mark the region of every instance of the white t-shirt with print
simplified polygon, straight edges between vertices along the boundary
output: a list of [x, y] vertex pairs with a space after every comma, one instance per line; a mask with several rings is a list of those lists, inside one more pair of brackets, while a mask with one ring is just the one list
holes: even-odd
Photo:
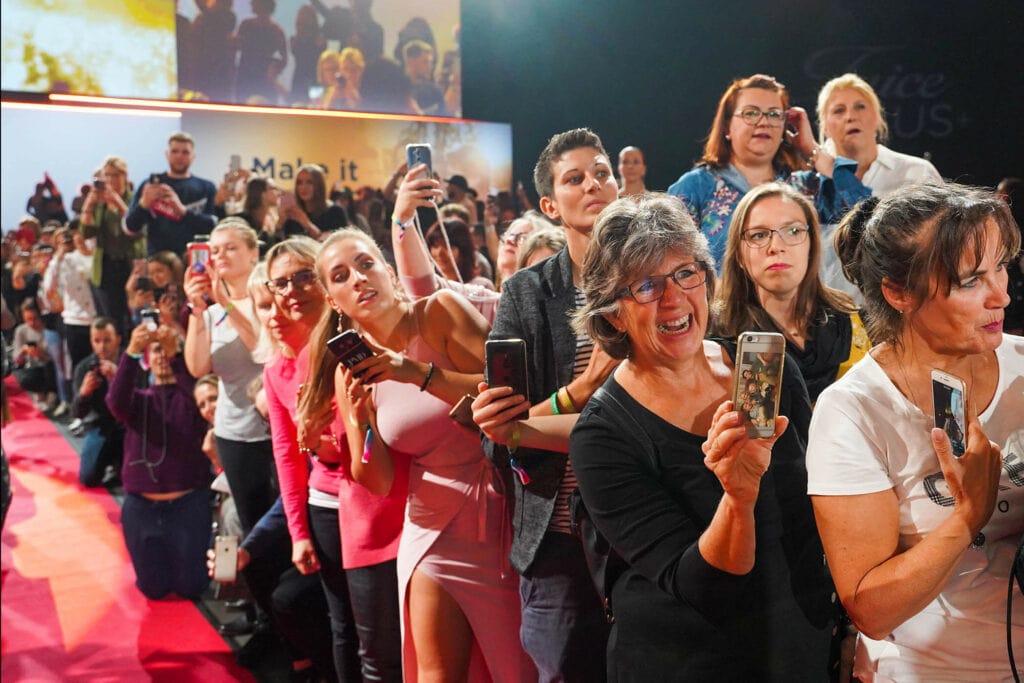
[[[859, 636], [854, 673], [863, 681], [1012, 681], [1006, 646], [1006, 600], [1008, 580], [1014, 554], [1024, 532], [1024, 338], [1005, 335], [996, 353], [1000, 373], [994, 400], [978, 417], [986, 436], [1002, 448], [1003, 466], [995, 511], [976, 541], [967, 551], [940, 596], [881, 641]], [[894, 489], [899, 502], [899, 545], [908, 550], [951, 515], [954, 506], [930, 441], [931, 419], [901, 394], [870, 354], [819, 396], [811, 423], [807, 453], [808, 487], [810, 495], [858, 495]], [[1024, 665], [1024, 597], [1016, 590], [1012, 619], [1018, 669]]]

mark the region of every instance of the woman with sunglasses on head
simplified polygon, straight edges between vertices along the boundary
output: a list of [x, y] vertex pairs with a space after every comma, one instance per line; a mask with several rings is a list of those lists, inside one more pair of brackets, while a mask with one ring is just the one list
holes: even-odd
[[356, 328], [375, 354], [350, 367], [338, 365], [335, 395], [344, 418], [354, 478], [378, 496], [386, 494], [402, 481], [402, 472], [408, 470], [408, 501], [398, 556], [398, 573], [404, 630], [403, 664], [406, 681], [469, 680], [520, 681], [536, 679], [536, 671], [516, 640], [521, 616], [515, 577], [507, 561], [508, 520], [501, 476], [484, 456], [477, 430], [464, 427], [449, 416], [453, 406], [475, 389], [482, 376], [488, 323], [464, 298], [447, 290], [410, 302], [376, 244], [365, 234], [351, 229], [337, 232], [325, 242], [317, 263], [340, 328]]
[[821, 284], [819, 273], [822, 246], [817, 214], [808, 198], [790, 185], [782, 183], [770, 183], [753, 188], [738, 204], [729, 229], [717, 302], [718, 314], [716, 333], [731, 340], [746, 330], [779, 332], [786, 337], [787, 350], [797, 363], [806, 382], [811, 401], [815, 401], [823, 389], [837, 379], [868, 351], [871, 346], [858, 312], [850, 296]]
[[195, 263], [185, 274], [185, 292], [191, 312], [185, 340], [184, 359], [190, 373], [197, 378], [214, 372], [219, 377], [219, 398], [214, 420], [214, 432], [217, 453], [228, 480], [243, 530], [248, 533], [276, 498], [271, 440], [267, 425], [246, 395], [246, 387], [261, 371], [261, 366], [252, 360], [251, 349], [255, 348], [257, 335], [247, 285], [249, 277], [258, 260], [257, 233], [245, 222], [236, 218], [226, 218], [210, 234], [210, 261], [204, 266]]
[[618, 199], [598, 217], [582, 268], [582, 287], [587, 299], [575, 320], [609, 355], [622, 361], [580, 414], [514, 420], [527, 403], [506, 387], [484, 389], [474, 403], [474, 418], [487, 437], [516, 451], [525, 446], [568, 451], [590, 519], [627, 566], [604, 590], [614, 616], [607, 648], [608, 681], [693, 680], [825, 681], [827, 674], [831, 590], [805, 489], [804, 446], [811, 408], [797, 369], [785, 363], [779, 391], [780, 415], [770, 438], [751, 438], [730, 398], [739, 364], [734, 342], [706, 339], [716, 282], [707, 241], [677, 201], [662, 194]]
[[790, 107], [787, 88], [770, 76], [758, 74], [731, 82], [721, 99], [700, 162], [669, 188], [668, 193], [681, 198], [700, 229], [708, 236], [715, 263], [721, 263], [731, 217], [739, 200], [753, 187], [767, 182], [780, 181], [789, 183], [813, 199], [821, 221], [834, 224], [859, 200], [871, 194], [855, 175], [856, 162], [833, 155], [816, 144], [808, 116], [801, 107]]
[[[1009, 681], [1008, 639], [1019, 654], [1024, 638], [1024, 602], [1016, 588], [1008, 586], [1016, 551], [1024, 533], [1024, 482], [1021, 477], [1021, 446], [1024, 442], [1024, 339], [1003, 333], [1004, 308], [1008, 302], [1006, 263], [1019, 252], [1021, 237], [1007, 206], [990, 192], [953, 184], [918, 184], [860, 204], [839, 226], [835, 242], [846, 274], [864, 293], [872, 336], [881, 342], [844, 376], [820, 395], [810, 429], [808, 447], [809, 491], [838, 595], [859, 633], [853, 673], [860, 681]], [[944, 385], [961, 384], [964, 428], [949, 429], [954, 402]], [[1017, 594], [1010, 609], [1008, 588]]]

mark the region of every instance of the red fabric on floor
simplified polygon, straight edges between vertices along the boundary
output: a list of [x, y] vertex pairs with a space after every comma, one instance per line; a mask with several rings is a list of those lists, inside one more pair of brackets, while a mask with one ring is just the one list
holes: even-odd
[[14, 421], [3, 429], [3, 444], [9, 460], [14, 497], [2, 534], [0, 610], [0, 677], [5, 681], [33, 682], [40, 681], [254, 681], [250, 673], [235, 663], [230, 649], [192, 602], [180, 599], [149, 601], [134, 586], [135, 576], [123, 541], [118, 503], [103, 489], [86, 489], [77, 482], [78, 455], [47, 418], [38, 411], [10, 377], [6, 381]]

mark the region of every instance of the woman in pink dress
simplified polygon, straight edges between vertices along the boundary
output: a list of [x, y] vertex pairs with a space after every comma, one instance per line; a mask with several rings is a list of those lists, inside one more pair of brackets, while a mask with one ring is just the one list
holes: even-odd
[[477, 431], [460, 425], [448, 416], [453, 404], [474, 390], [482, 372], [488, 323], [463, 297], [445, 289], [418, 301], [408, 301], [375, 243], [363, 232], [346, 229], [333, 234], [322, 246], [316, 267], [342, 326], [358, 329], [375, 354], [350, 369], [338, 366], [337, 401], [345, 420], [354, 479], [379, 496], [389, 492], [403, 467], [409, 467], [408, 502], [398, 557], [398, 574], [402, 611], [404, 680], [467, 680], [524, 681], [537, 678], [535, 670], [519, 645], [520, 610], [516, 579], [507, 562], [508, 523], [502, 478], [483, 456]]

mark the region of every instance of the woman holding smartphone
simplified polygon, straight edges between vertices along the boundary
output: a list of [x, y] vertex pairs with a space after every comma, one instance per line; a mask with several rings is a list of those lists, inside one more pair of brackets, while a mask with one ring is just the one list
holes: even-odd
[[769, 438], [750, 438], [732, 399], [738, 363], [734, 344], [705, 338], [716, 280], [707, 242], [677, 201], [664, 195], [620, 199], [607, 207], [596, 222], [582, 269], [582, 288], [587, 301], [575, 320], [609, 355], [622, 361], [580, 414], [509, 421], [528, 404], [505, 387], [484, 390], [474, 403], [474, 418], [488, 437], [515, 452], [521, 445], [568, 451], [590, 519], [627, 566], [618, 578], [602, 586], [614, 615], [607, 650], [608, 681], [693, 680], [811, 680], [826, 676], [829, 640], [830, 590], [806, 490], [803, 443], [811, 408], [797, 370], [785, 363], [779, 390], [780, 415]]
[[743, 330], [777, 331], [786, 337], [786, 348], [799, 367], [813, 403], [824, 388], [840, 377], [869, 350], [870, 342], [857, 309], [849, 296], [822, 284], [819, 275], [822, 250], [820, 228], [816, 211], [808, 198], [787, 183], [770, 183], [753, 188], [738, 204], [729, 229], [717, 302], [719, 312], [715, 332], [724, 338], [735, 339]]
[[717, 264], [721, 264], [731, 217], [739, 200], [753, 187], [771, 181], [787, 182], [812, 198], [822, 221], [835, 224], [858, 200], [870, 196], [870, 188], [865, 187], [856, 176], [857, 165], [855, 161], [834, 156], [816, 144], [807, 113], [801, 107], [791, 107], [786, 87], [770, 76], [758, 74], [733, 81], [722, 96], [700, 162], [668, 188], [668, 194], [681, 197], [694, 220], [710, 241], [712, 256]]
[[185, 291], [191, 311], [185, 341], [184, 358], [191, 375], [201, 377], [212, 372], [219, 376], [219, 396], [214, 426], [217, 453], [227, 476], [243, 530], [247, 534], [273, 503], [277, 496], [270, 436], [267, 426], [246, 393], [246, 386], [261, 373], [261, 366], [253, 360], [251, 351], [256, 345], [256, 328], [247, 286], [248, 279], [258, 260], [256, 232], [244, 222], [234, 217], [220, 222], [210, 235], [210, 260], [200, 269], [200, 264], [192, 264], [185, 276]]
[[[1014, 644], [1024, 642], [1024, 601], [1015, 599], [1011, 615], [1005, 601], [1013, 557], [1024, 530], [1024, 489], [1020, 475], [1020, 444], [1024, 442], [1024, 391], [1024, 339], [1002, 333], [1003, 309], [1008, 302], [1006, 263], [1020, 249], [1020, 235], [1006, 205], [989, 192], [951, 184], [910, 186], [858, 206], [839, 227], [835, 241], [846, 275], [864, 294], [871, 335], [881, 343], [820, 396], [811, 425], [808, 448], [809, 491], [838, 595], [860, 632], [853, 672], [862, 681], [1008, 680], [1007, 627]], [[934, 370], [962, 384], [966, 398], [966, 452], [957, 459], [933, 404]]]
[[353, 478], [379, 496], [390, 491], [403, 469], [408, 468], [409, 490], [406, 519], [398, 552], [398, 572], [404, 633], [403, 660], [405, 680], [482, 680], [517, 681], [536, 680], [536, 671], [516, 640], [521, 616], [516, 581], [507, 560], [508, 521], [501, 478], [483, 455], [478, 434], [448, 418], [453, 405], [475, 389], [482, 375], [488, 323], [464, 298], [445, 289], [415, 302], [408, 300], [372, 238], [357, 230], [342, 230], [328, 238], [316, 263], [340, 329], [358, 329], [376, 355], [348, 368], [338, 366], [336, 398], [345, 421]]

